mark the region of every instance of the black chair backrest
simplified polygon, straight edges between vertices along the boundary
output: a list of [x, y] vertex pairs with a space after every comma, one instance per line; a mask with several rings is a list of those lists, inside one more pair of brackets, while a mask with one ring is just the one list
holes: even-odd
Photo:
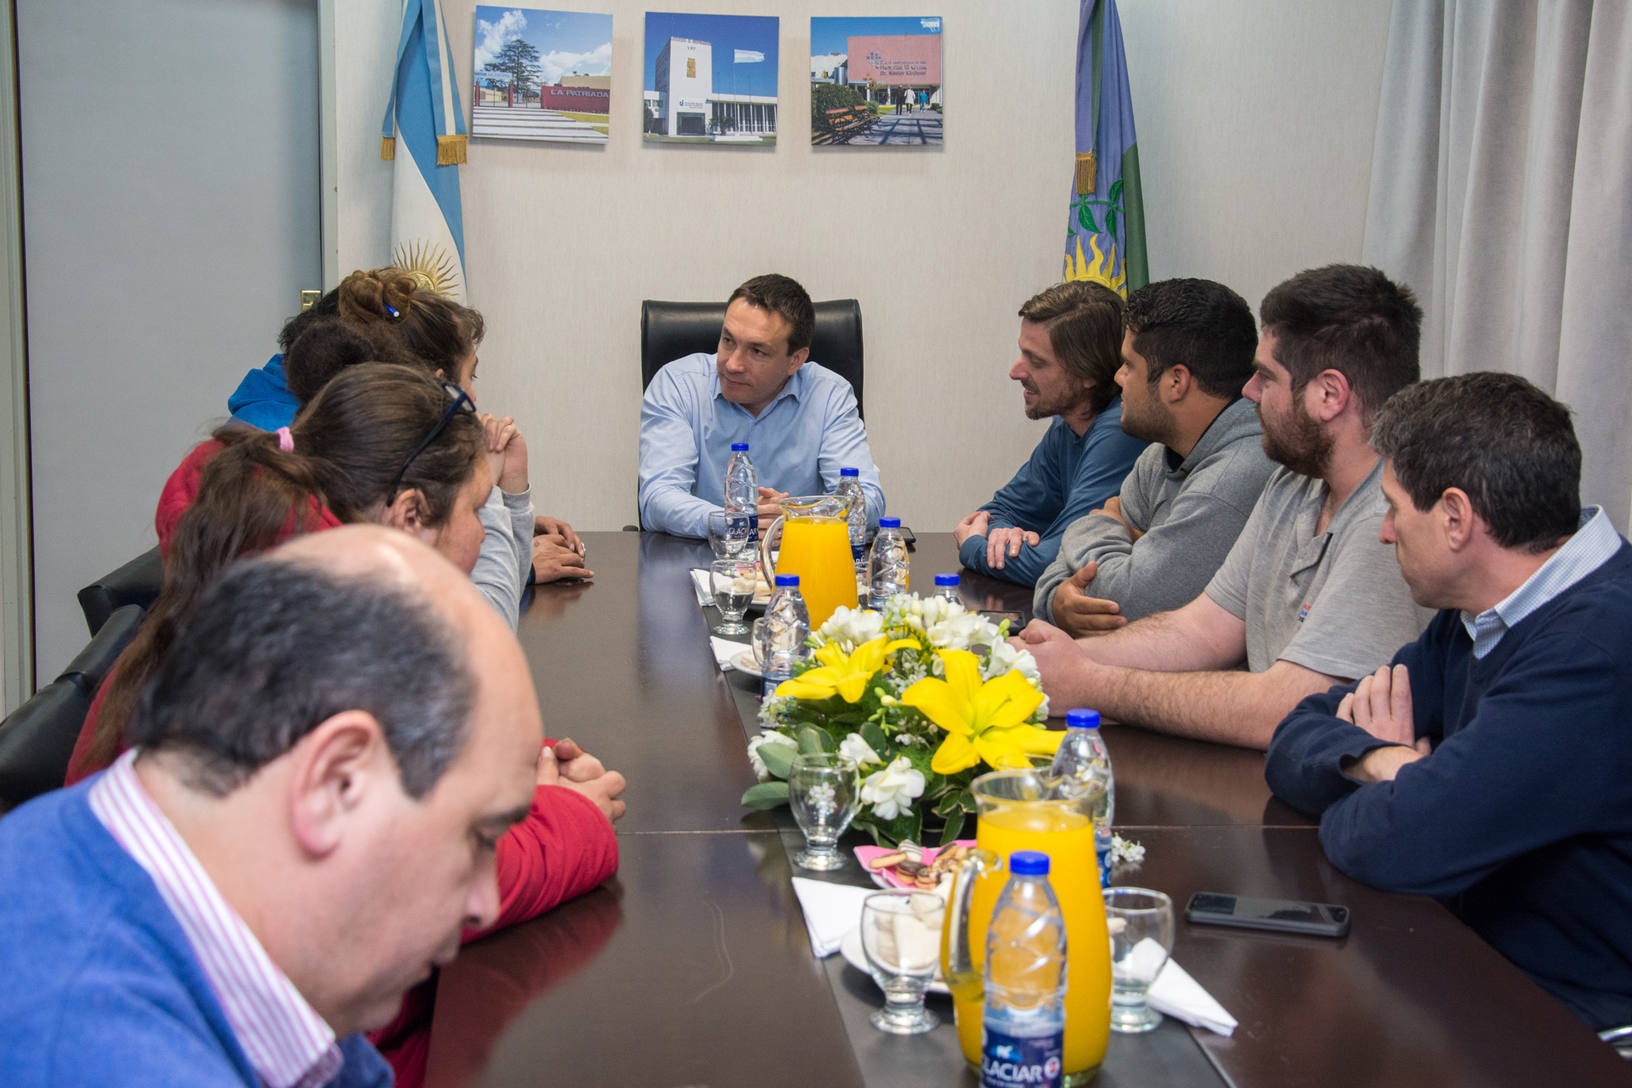
[[0, 722], [0, 813], [13, 808], [40, 794], [62, 786], [72, 752], [96, 692], [116, 660], [133, 639], [145, 612], [139, 605], [127, 605], [115, 611], [57, 679], [37, 693]]
[[145, 614], [142, 606], [131, 604], [117, 609], [100, 628], [88, 644], [69, 664], [57, 679], [72, 681], [92, 695], [106, 678], [114, 663], [133, 639]]
[[151, 606], [160, 591], [163, 574], [163, 565], [159, 550], [156, 546], [79, 591], [78, 599], [87, 622], [90, 634], [94, 636], [117, 608], [132, 604], [147, 608]]
[[[641, 320], [642, 385], [643, 391], [661, 367], [674, 360], [696, 352], [713, 353], [717, 350], [726, 306], [722, 303], [649, 300], [643, 300]], [[854, 390], [860, 414], [863, 406], [863, 338], [859, 302], [853, 298], [814, 302], [815, 320], [809, 359], [847, 378]]]

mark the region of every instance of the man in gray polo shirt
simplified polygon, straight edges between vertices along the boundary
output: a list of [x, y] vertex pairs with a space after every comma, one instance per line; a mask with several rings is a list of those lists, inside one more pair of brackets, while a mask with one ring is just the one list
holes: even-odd
[[1111, 501], [1068, 526], [1058, 554], [1037, 583], [1033, 612], [1075, 637], [1106, 633], [1152, 613], [1178, 608], [1200, 593], [1225, 559], [1256, 503], [1274, 466], [1265, 456], [1254, 405], [1240, 394], [1250, 377], [1258, 333], [1249, 305], [1227, 286], [1203, 279], [1173, 279], [1145, 285], [1128, 296], [1120, 366], [1114, 380], [1123, 390], [1120, 425], [1127, 434], [1150, 442]]
[[1430, 615], [1413, 603], [1391, 551], [1378, 540], [1386, 505], [1380, 489], [1380, 461], [1368, 442], [1374, 413], [1391, 394], [1417, 379], [1421, 312], [1411, 293], [1371, 268], [1337, 265], [1301, 273], [1269, 292], [1261, 308], [1262, 335], [1244, 394], [1257, 404], [1266, 455], [1279, 462], [1244, 529], [1206, 591], [1176, 610], [1147, 617], [1105, 637], [1075, 641], [1051, 624], [1035, 621], [1020, 636], [1036, 657], [1052, 706], [1091, 706], [1116, 719], [1188, 736], [1265, 749], [1277, 723], [1304, 697], [1369, 673], [1420, 632]]

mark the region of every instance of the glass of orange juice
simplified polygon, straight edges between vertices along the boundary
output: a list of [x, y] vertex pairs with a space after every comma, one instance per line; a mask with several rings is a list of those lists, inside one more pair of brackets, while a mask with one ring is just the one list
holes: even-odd
[[[783, 513], [762, 536], [761, 551], [767, 582], [774, 582], [775, 573], [796, 574], [800, 576], [800, 590], [810, 615], [812, 630], [822, 625], [840, 605], [854, 609], [857, 605], [857, 584], [850, 545], [846, 506], [839, 496], [788, 497], [782, 501]], [[770, 556], [770, 545], [780, 525], [780, 556], [773, 562]]]

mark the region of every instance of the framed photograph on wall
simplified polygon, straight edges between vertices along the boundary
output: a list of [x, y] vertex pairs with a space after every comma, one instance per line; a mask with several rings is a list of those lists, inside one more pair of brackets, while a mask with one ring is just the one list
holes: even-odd
[[647, 12], [646, 17], [643, 81], [644, 93], [644, 139], [649, 142], [706, 144], [720, 146], [774, 146], [778, 128], [777, 76], [779, 19], [772, 17]]
[[873, 146], [920, 148], [942, 146], [944, 111], [942, 75], [941, 17], [812, 17], [811, 22], [811, 138], [813, 145], [854, 147]]
[[609, 137], [612, 22], [611, 14], [480, 6], [474, 9], [472, 115], [470, 130], [471, 137], [605, 144]]

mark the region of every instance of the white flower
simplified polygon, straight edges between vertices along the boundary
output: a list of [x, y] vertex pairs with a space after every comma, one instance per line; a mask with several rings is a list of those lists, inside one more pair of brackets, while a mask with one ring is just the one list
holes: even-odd
[[872, 805], [877, 818], [890, 820], [910, 810], [913, 801], [923, 794], [926, 782], [922, 772], [914, 768], [905, 756], [895, 758], [889, 766], [867, 777], [863, 782], [860, 793], [861, 802]]
[[1144, 860], [1146, 849], [1140, 842], [1123, 839], [1121, 835], [1114, 835], [1110, 855], [1111, 864], [1137, 865]]
[[771, 744], [780, 744], [792, 750], [797, 750], [796, 742], [784, 734], [773, 732], [763, 732], [749, 741], [747, 751], [754, 771], [758, 780], [763, 782], [771, 777], [765, 764], [759, 755], [759, 749], [763, 746]]
[[839, 644], [847, 653], [854, 651], [856, 647], [877, 637], [883, 632], [885, 619], [879, 612], [855, 610], [842, 606], [835, 610], [831, 617], [818, 630], [821, 641]]
[[1034, 658], [1029, 651], [1016, 648], [1006, 641], [999, 640], [992, 645], [989, 657], [983, 672], [984, 679], [992, 679], [1014, 670], [1020, 671], [1023, 676], [1037, 686], [1041, 686], [1040, 674]]
[[859, 765], [884, 763], [883, 759], [867, 742], [860, 734], [850, 733], [839, 743], [839, 754], [851, 758]]
[[926, 629], [926, 635], [937, 648], [950, 649], [968, 649], [976, 643], [989, 643], [996, 640], [996, 628], [978, 614], [964, 612], [954, 615], [944, 615], [929, 623]]

